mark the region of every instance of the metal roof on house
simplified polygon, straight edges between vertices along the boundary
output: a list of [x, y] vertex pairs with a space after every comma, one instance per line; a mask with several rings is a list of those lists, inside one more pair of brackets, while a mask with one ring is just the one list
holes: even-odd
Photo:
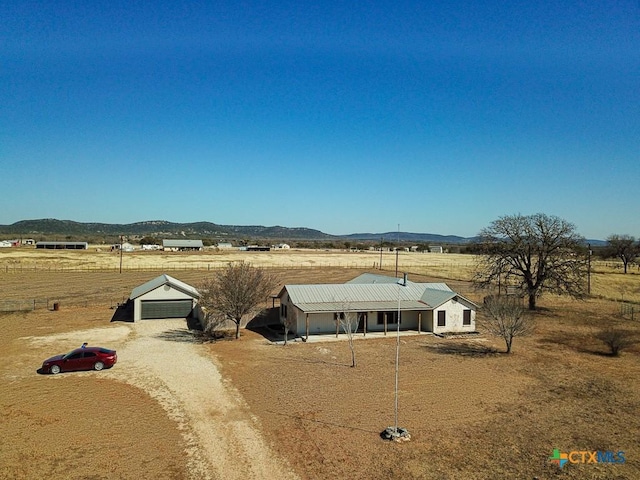
[[405, 286], [395, 283], [358, 283], [307, 285], [285, 285], [279, 296], [287, 292], [292, 303], [305, 312], [348, 311], [387, 311], [399, 309], [404, 310], [430, 310], [453, 298], [460, 296], [443, 283], [409, 283]]
[[178, 290], [179, 290], [197, 299], [200, 295], [197, 289], [168, 275], [163, 274], [133, 289], [129, 298], [132, 300], [141, 296], [157, 288], [167, 284]]

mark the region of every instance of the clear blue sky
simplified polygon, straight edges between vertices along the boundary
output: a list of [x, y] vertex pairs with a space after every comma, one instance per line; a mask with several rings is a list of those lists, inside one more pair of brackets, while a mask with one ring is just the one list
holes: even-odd
[[402, 231], [471, 236], [502, 215], [544, 213], [567, 219], [587, 238], [603, 238], [615, 232], [640, 236], [640, 6], [636, 0], [596, 1], [409, 2], [191, 1], [28, 2], [0, 0], [0, 189], [3, 198], [0, 225], [25, 219], [54, 218], [90, 222], [121, 223], [160, 219], [178, 222], [209, 221], [221, 224], [309, 227], [333, 234]]

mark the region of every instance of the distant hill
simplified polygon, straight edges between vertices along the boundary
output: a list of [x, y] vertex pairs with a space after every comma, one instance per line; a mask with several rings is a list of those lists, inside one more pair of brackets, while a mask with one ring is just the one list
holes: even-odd
[[370, 233], [360, 233], [345, 235], [342, 238], [365, 241], [380, 241], [381, 237], [385, 241], [393, 241], [399, 239], [404, 242], [430, 243], [443, 244], [455, 244], [468, 243], [474, 239], [474, 237], [469, 238], [451, 235], [445, 235], [422, 233], [398, 232], [387, 232], [378, 234]]
[[377, 242], [382, 238], [387, 242], [392, 242], [399, 238], [401, 242], [456, 244], [467, 243], [473, 239], [458, 236], [402, 232], [370, 233], [359, 233], [347, 235], [332, 235], [308, 228], [292, 228], [280, 226], [252, 226], [220, 225], [209, 222], [175, 223], [162, 220], [145, 221], [127, 224], [85, 223], [68, 220], [48, 219], [21, 220], [10, 225], [0, 225], [0, 234], [4, 236], [23, 237], [54, 236], [69, 236], [116, 237], [120, 235], [131, 236], [149, 236], [161, 238], [176, 237], [184, 238], [235, 239], [270, 239], [315, 241], [328, 240], [365, 241]]
[[[257, 241], [261, 240], [334, 241], [339, 240], [369, 242], [393, 242], [399, 239], [402, 243], [420, 243], [450, 245], [471, 243], [477, 237], [466, 237], [425, 233], [396, 232], [374, 233], [357, 233], [345, 235], [332, 235], [310, 228], [292, 228], [280, 226], [249, 226], [219, 225], [211, 222], [175, 223], [162, 220], [145, 221], [127, 224], [85, 223], [68, 220], [48, 219], [21, 220], [10, 225], [0, 225], [0, 235], [6, 238], [32, 237], [36, 238], [45, 237], [69, 237], [116, 238], [121, 235], [130, 236], [149, 236], [159, 238], [205, 238], [215, 240], [242, 240]], [[607, 243], [600, 240], [586, 240], [593, 246], [600, 246]]]
[[23, 220], [10, 225], [0, 225], [0, 234], [9, 235], [35, 236], [39, 235], [100, 236], [115, 236], [124, 235], [131, 236], [180, 237], [233, 238], [278, 238], [316, 240], [337, 238], [319, 231], [306, 228], [290, 228], [278, 226], [265, 227], [261, 226], [230, 226], [218, 225], [210, 222], [176, 223], [160, 220], [138, 222], [129, 224], [84, 223], [68, 220], [45, 219]]

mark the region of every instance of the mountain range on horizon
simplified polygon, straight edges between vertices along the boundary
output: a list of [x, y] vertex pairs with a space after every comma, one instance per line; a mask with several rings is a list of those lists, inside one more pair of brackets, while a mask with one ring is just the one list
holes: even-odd
[[[337, 240], [377, 242], [381, 241], [390, 242], [398, 241], [403, 242], [453, 244], [466, 244], [474, 241], [478, 237], [467, 237], [429, 233], [398, 232], [398, 231], [379, 233], [355, 233], [343, 235], [334, 235], [325, 233], [318, 230], [304, 227], [219, 225], [208, 221], [185, 223], [171, 222], [163, 220], [154, 220], [123, 224], [114, 224], [91, 222], [80, 222], [47, 218], [49, 219], [22, 220], [9, 225], [0, 225], [0, 235], [7, 236], [33, 237], [38, 236], [86, 236], [117, 237], [121, 235], [130, 236], [146, 236], [162, 238], [205, 238], [215, 240], [248, 240], [255, 241], [262, 240], [333, 241]], [[593, 246], [605, 246], [607, 241], [596, 239], [585, 239]]]
[[472, 241], [474, 237], [467, 237], [426, 233], [397, 232], [371, 233], [355, 233], [344, 235], [331, 235], [318, 230], [304, 227], [219, 225], [208, 221], [185, 223], [171, 222], [163, 220], [154, 220], [123, 224], [115, 224], [91, 222], [81, 222], [48, 218], [48, 219], [23, 220], [7, 225], [0, 225], [0, 234], [5, 235], [35, 236], [40, 235], [71, 235], [78, 236], [87, 235], [112, 236], [129, 235], [162, 237], [175, 236], [183, 238], [202, 237], [216, 239], [257, 239], [306, 240], [310, 241], [327, 240], [378, 241], [427, 242], [434, 242], [454, 244], [463, 244]]

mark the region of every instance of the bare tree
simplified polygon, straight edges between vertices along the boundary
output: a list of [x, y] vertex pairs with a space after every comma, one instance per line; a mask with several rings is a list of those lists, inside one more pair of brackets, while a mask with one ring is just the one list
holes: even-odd
[[640, 254], [640, 243], [636, 243], [634, 236], [612, 234], [607, 239], [608, 245], [605, 251], [608, 256], [618, 258], [623, 262], [624, 269], [624, 273], [627, 273], [628, 264], [633, 263]]
[[278, 282], [274, 276], [262, 268], [253, 266], [246, 262], [228, 264], [224, 269], [216, 273], [211, 277], [204, 280], [200, 287], [200, 303], [209, 316], [226, 319], [235, 323], [235, 339], [239, 338], [242, 319], [247, 316], [257, 314], [264, 309], [265, 301], [277, 286]]
[[486, 330], [490, 333], [500, 337], [505, 341], [506, 347], [506, 353], [510, 353], [512, 348], [512, 344], [515, 337], [527, 335], [532, 332], [534, 325], [533, 317], [527, 313], [522, 303], [522, 299], [516, 296], [498, 295], [485, 297], [484, 308], [485, 318], [483, 324]]
[[349, 311], [345, 308], [345, 312], [340, 312], [336, 314], [338, 324], [347, 337], [348, 344], [351, 354], [351, 367], [356, 367], [356, 359], [354, 339], [354, 335], [357, 329], [358, 323], [358, 317], [357, 312]]
[[536, 214], [529, 216], [516, 215], [501, 217], [479, 233], [478, 249], [480, 254], [473, 281], [479, 287], [492, 288], [503, 283], [516, 286], [528, 297], [528, 308], [535, 311], [537, 298], [546, 290], [553, 293], [569, 295], [575, 298], [582, 298], [586, 292], [586, 262], [581, 254], [583, 239], [576, 233], [573, 225], [557, 217], [543, 214]]

